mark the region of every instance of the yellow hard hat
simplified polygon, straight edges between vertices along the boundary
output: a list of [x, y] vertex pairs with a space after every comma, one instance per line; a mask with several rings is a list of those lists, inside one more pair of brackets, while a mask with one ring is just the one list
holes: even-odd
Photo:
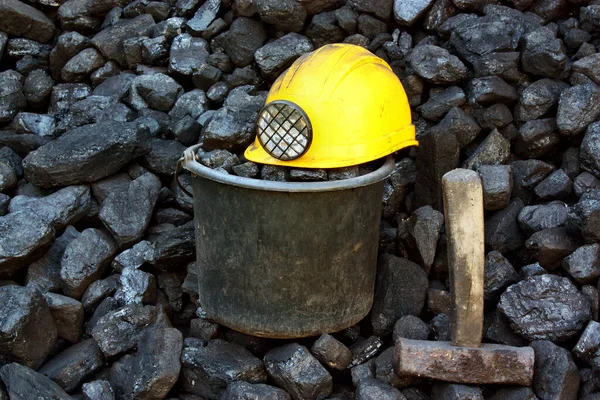
[[245, 157], [252, 162], [275, 165], [306, 168], [333, 168], [351, 166], [375, 160], [408, 146], [417, 145], [408, 99], [401, 83], [387, 63], [362, 47], [348, 44], [330, 44], [302, 56], [274, 82], [258, 118], [256, 141], [245, 150]]

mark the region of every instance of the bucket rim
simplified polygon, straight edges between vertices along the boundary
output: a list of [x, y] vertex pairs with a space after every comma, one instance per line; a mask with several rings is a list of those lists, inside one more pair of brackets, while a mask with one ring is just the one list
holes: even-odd
[[181, 166], [196, 176], [208, 179], [219, 183], [249, 189], [268, 191], [296, 193], [299, 192], [327, 192], [344, 190], [368, 186], [379, 182], [385, 179], [391, 175], [395, 168], [395, 163], [393, 158], [390, 154], [386, 157], [384, 163], [375, 171], [356, 177], [340, 180], [316, 182], [288, 182], [270, 181], [243, 177], [222, 173], [200, 164], [194, 156], [200, 145], [195, 145], [186, 149], [178, 163], [178, 169]]

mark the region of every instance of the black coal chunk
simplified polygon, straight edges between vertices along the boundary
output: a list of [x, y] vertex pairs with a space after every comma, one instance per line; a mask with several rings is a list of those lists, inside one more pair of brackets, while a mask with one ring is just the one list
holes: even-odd
[[296, 343], [293, 343], [277, 348], [270, 351], [265, 355], [264, 362], [268, 373], [278, 385], [282, 387], [291, 395], [294, 400], [298, 400], [306, 398], [319, 398], [328, 396], [333, 391], [332, 378], [327, 371], [310, 353], [305, 347]]
[[509, 319], [511, 326], [516, 333], [530, 340], [542, 339], [560, 342], [576, 337], [591, 318], [590, 300], [584, 295], [566, 278], [548, 274], [534, 276], [511, 286], [502, 294], [497, 308]]

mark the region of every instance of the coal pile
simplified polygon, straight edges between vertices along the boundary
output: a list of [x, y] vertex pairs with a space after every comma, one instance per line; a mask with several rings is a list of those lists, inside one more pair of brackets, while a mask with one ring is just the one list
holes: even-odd
[[[599, 399], [600, 393], [600, 15], [599, 0], [217, 0], [0, 0], [0, 399], [339, 399], [377, 400], [516, 399]], [[300, 56], [325, 44], [340, 42], [361, 45], [387, 61], [406, 87], [421, 147], [396, 153], [397, 169], [385, 183], [380, 239], [379, 276], [372, 312], [362, 322], [341, 332], [295, 341], [268, 340], [241, 334], [207, 320], [198, 301], [192, 202], [174, 182], [175, 164], [187, 146], [203, 143], [197, 157], [203, 165], [234, 175], [280, 181], [343, 179], [370, 171], [368, 166], [331, 170], [301, 170], [254, 164], [243, 157], [243, 151], [254, 139], [254, 124], [273, 80]], [[484, 342], [535, 348], [535, 373], [532, 387], [474, 386], [427, 381], [394, 374], [393, 352], [394, 339], [449, 340], [450, 298], [440, 177], [458, 166], [479, 172], [484, 185], [486, 261]], [[190, 190], [192, 176], [183, 174], [181, 181]]]

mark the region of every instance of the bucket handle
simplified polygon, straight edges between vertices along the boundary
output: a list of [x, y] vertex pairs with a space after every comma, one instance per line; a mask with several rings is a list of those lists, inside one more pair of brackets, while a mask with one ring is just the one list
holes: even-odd
[[179, 158], [177, 162], [174, 177], [177, 185], [181, 191], [190, 197], [193, 197], [193, 194], [188, 191], [181, 183], [179, 179], [180, 174], [182, 166], [191, 162], [197, 161], [196, 152], [201, 147], [201, 143], [193, 146], [189, 147], [183, 151], [182, 157]]

